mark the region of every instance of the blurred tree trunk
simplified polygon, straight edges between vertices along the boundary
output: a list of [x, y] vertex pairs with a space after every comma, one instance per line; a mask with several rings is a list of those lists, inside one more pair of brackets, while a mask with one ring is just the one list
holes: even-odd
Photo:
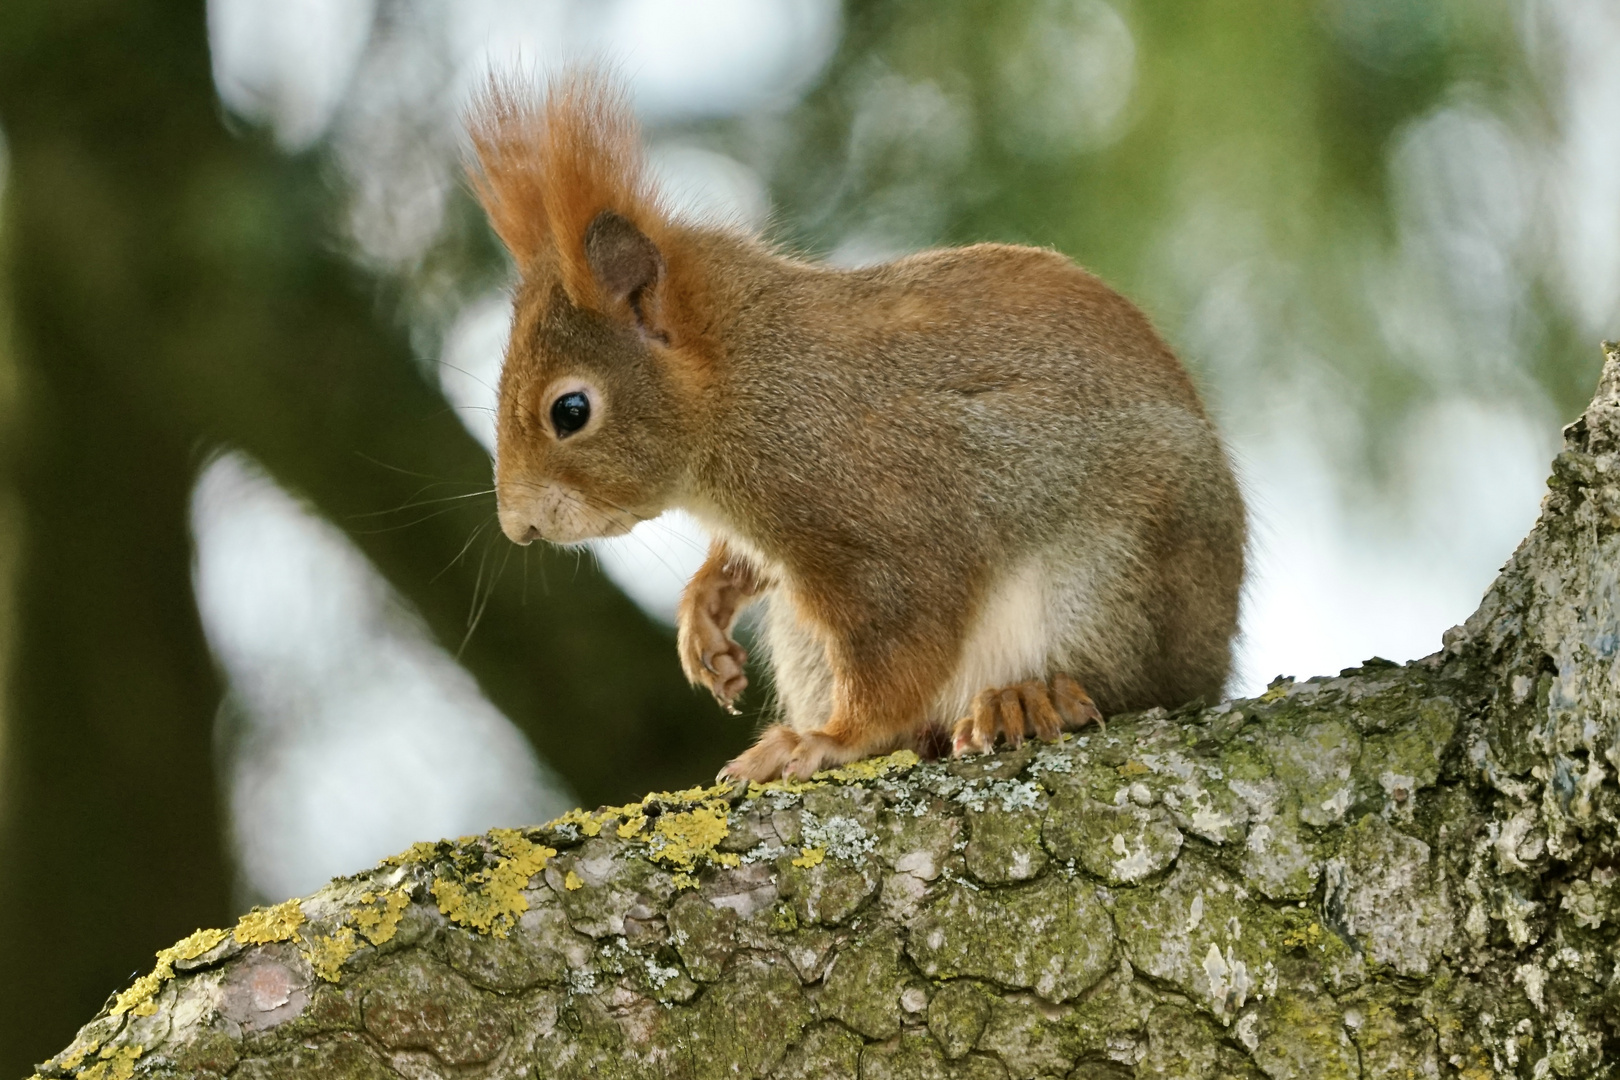
[[[4, 483], [15, 495], [22, 544], [0, 807], [0, 969], [33, 977], [0, 979], [0, 1073], [17, 1073], [50, 1049], [157, 945], [192, 927], [229, 919], [229, 877], [211, 765], [211, 729], [220, 692], [191, 601], [187, 498], [197, 468], [214, 446], [242, 448], [347, 530], [452, 649], [460, 642], [480, 575], [476, 556], [439, 574], [494, 506], [476, 499], [418, 525], [380, 530], [374, 514], [407, 504], [429, 476], [459, 492], [488, 487], [489, 462], [420, 373], [368, 282], [334, 252], [326, 232], [330, 204], [315, 157], [293, 160], [225, 130], [212, 92], [202, 3], [12, 0], [0, 14], [0, 117], [12, 161], [5, 208], [6, 277], [23, 398], [4, 442]], [[537, 551], [500, 580], [463, 658], [490, 696], [578, 791], [596, 801], [710, 772], [744, 737], [743, 727], [683, 687], [669, 637], [587, 567]]]
[[919, 764], [910, 754], [864, 762], [805, 783], [689, 791], [454, 843], [425, 844], [307, 898], [183, 940], [41, 1071], [48, 1077], [83, 1076], [85, 1064], [153, 1077], [235, 1076], [262, 1080], [408, 1076], [966, 1080], [1407, 1080], [1428, 1077], [1614, 1078], [1620, 995], [1620, 678], [1620, 347], [1611, 346], [1596, 400], [1567, 432], [1540, 520], [1464, 627], [1448, 632], [1445, 650], [1401, 667], [1379, 659], [1329, 678], [1279, 681], [1260, 698], [1113, 718], [1107, 730], [954, 762]]

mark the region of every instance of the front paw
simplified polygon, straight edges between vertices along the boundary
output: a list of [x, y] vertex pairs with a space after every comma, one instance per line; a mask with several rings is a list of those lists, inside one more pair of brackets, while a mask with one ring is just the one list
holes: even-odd
[[701, 615], [689, 620], [683, 618], [678, 633], [678, 648], [683, 670], [691, 683], [707, 687], [721, 705], [735, 712], [733, 703], [748, 685], [745, 668], [748, 653], [712, 619]]
[[677, 616], [679, 655], [683, 670], [690, 682], [707, 687], [719, 703], [729, 709], [748, 684], [744, 671], [748, 653], [730, 636], [730, 628], [736, 617], [740, 590], [725, 566], [711, 563], [702, 568], [685, 590]]

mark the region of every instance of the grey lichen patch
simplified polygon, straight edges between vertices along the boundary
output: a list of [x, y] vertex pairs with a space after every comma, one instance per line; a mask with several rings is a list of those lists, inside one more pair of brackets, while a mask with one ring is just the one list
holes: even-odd
[[1267, 732], [1262, 741], [1262, 749], [1270, 761], [1273, 774], [1286, 790], [1300, 821], [1320, 829], [1342, 821], [1354, 798], [1351, 773], [1360, 756], [1360, 736], [1349, 724], [1338, 720], [1326, 719], [1305, 723], [1296, 731]]
[[1403, 976], [1428, 976], [1451, 940], [1454, 917], [1445, 878], [1433, 863], [1427, 843], [1397, 831], [1377, 815], [1368, 814], [1347, 832], [1337, 857], [1327, 863], [1324, 915], [1355, 938], [1371, 962], [1389, 966]]
[[925, 974], [934, 978], [975, 977], [1016, 989], [1031, 989], [1047, 1001], [1069, 1001], [1094, 985], [1110, 965], [1115, 935], [1110, 917], [1086, 882], [1048, 875], [1032, 885], [979, 891], [959, 886], [949, 887], [911, 923], [907, 950]]
[[1048, 849], [1060, 861], [1074, 860], [1088, 872], [1114, 885], [1133, 885], [1167, 869], [1180, 852], [1184, 838], [1163, 806], [1142, 806], [1132, 801], [1116, 806], [1065, 793], [1054, 798], [1046, 816], [1042, 835]]
[[964, 852], [967, 871], [986, 884], [1006, 884], [1030, 880], [1045, 868], [1047, 857], [1041, 846], [1042, 813], [1034, 808], [1012, 812], [968, 812], [969, 841]]
[[1272, 958], [1279, 934], [1272, 915], [1214, 865], [1185, 853], [1168, 880], [1155, 890], [1125, 890], [1117, 896], [1114, 915], [1130, 961], [1138, 969], [1173, 986], [1228, 1024], [1251, 998], [1263, 993], [1276, 968]]
[[824, 976], [824, 986], [816, 1004], [822, 1018], [839, 1020], [868, 1039], [887, 1039], [899, 1033], [901, 1018], [900, 996], [905, 988], [905, 975], [900, 961], [902, 946], [894, 931], [886, 931], [869, 938], [856, 941], [838, 950]]
[[800, 819], [801, 842], [807, 853], [811, 850], [817, 851], [820, 857], [830, 856], [849, 862], [860, 862], [875, 846], [876, 838], [860, 819], [849, 815], [835, 814], [822, 818], [806, 809]]

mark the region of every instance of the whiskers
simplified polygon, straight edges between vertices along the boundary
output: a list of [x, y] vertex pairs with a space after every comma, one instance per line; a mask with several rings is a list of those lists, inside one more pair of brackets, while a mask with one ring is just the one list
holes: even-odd
[[457, 661], [461, 659], [476, 630], [480, 624], [510, 559], [514, 545], [506, 545], [497, 566], [486, 575], [490, 551], [487, 543], [480, 557], [472, 601], [469, 608], [465, 632], [454, 654]]

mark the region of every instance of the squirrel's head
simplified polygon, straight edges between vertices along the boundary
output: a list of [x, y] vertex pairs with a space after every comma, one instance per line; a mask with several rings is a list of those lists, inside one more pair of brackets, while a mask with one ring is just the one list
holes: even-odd
[[501, 528], [519, 544], [538, 538], [564, 543], [620, 534], [668, 507], [684, 476], [695, 381], [700, 376], [695, 335], [684, 332], [680, 258], [664, 250], [675, 234], [643, 175], [640, 140], [621, 93], [598, 74], [586, 72], [555, 81], [542, 101], [494, 83], [473, 114], [471, 132], [477, 160], [472, 179], [492, 225], [514, 258], [522, 277], [515, 296], [513, 327], [500, 380], [496, 430], [496, 488]]

